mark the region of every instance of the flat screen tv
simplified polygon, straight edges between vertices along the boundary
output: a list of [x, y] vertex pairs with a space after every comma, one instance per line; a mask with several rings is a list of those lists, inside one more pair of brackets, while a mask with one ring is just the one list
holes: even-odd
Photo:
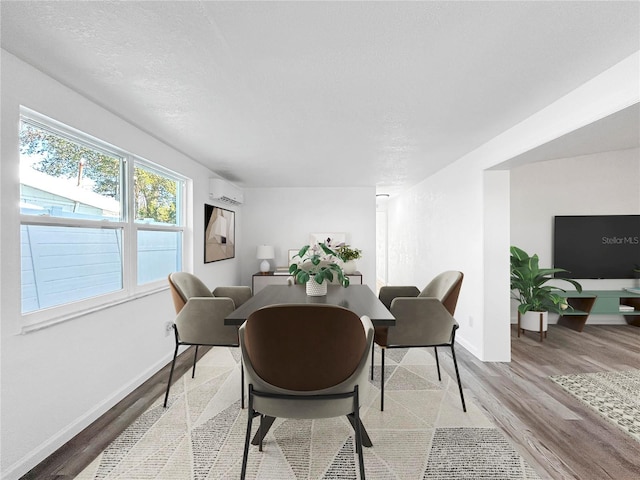
[[553, 267], [566, 269], [570, 273], [557, 273], [556, 277], [580, 279], [619, 279], [634, 278], [634, 268], [640, 268], [640, 215], [592, 215], [588, 216], [555, 216], [554, 222]]

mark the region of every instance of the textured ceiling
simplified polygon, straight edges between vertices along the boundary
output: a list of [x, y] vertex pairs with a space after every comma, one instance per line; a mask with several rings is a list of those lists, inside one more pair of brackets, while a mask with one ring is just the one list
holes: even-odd
[[638, 50], [640, 45], [640, 2], [219, 2], [205, 1], [45, 2], [1, 1], [1, 47], [53, 77], [240, 186], [376, 186], [378, 191], [393, 191], [419, 181], [521, 121]]

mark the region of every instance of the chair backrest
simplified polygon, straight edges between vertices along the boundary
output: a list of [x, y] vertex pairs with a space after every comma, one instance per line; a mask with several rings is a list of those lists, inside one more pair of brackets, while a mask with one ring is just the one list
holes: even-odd
[[288, 390], [304, 392], [325, 389], [339, 384], [351, 376], [362, 362], [363, 356], [368, 354], [366, 333], [361, 320], [354, 312], [338, 306], [322, 304], [288, 304], [268, 306], [254, 312], [248, 317], [244, 326], [244, 347], [253, 369], [262, 380], [271, 385]]
[[212, 293], [202, 281], [194, 275], [186, 272], [176, 272], [169, 274], [168, 279], [176, 312], [179, 313], [187, 302], [191, 297], [213, 297]]
[[463, 279], [463, 273], [458, 271], [446, 271], [439, 274], [431, 280], [427, 286], [420, 292], [419, 297], [431, 297], [438, 298], [445, 307], [449, 313], [453, 316], [455, 311], [459, 294]]

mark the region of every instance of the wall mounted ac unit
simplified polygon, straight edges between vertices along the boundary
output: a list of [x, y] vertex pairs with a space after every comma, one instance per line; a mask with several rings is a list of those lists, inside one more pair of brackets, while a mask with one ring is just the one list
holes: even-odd
[[209, 197], [214, 200], [235, 205], [241, 205], [244, 200], [243, 192], [237, 187], [223, 179], [219, 178], [210, 178], [209, 192], [210, 190]]

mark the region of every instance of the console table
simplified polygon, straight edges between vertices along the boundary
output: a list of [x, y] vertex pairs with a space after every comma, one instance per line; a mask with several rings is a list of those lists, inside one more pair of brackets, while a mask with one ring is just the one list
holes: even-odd
[[[583, 290], [582, 292], [572, 291], [560, 292], [559, 294], [567, 299], [567, 303], [573, 307], [573, 310], [562, 311], [557, 323], [580, 332], [582, 331], [589, 315], [599, 314], [614, 315], [623, 315], [628, 324], [640, 327], [640, 294], [633, 293], [625, 290]], [[634, 311], [620, 311], [620, 305], [624, 305], [634, 307]]]
[[[287, 280], [290, 275], [286, 274], [274, 274], [274, 272], [265, 272], [267, 273], [258, 272], [252, 275], [252, 290], [254, 295], [264, 288], [269, 285], [287, 285]], [[345, 275], [349, 278], [350, 284], [356, 285], [360, 285], [363, 283], [362, 279], [362, 275], [359, 271], [352, 274]]]

